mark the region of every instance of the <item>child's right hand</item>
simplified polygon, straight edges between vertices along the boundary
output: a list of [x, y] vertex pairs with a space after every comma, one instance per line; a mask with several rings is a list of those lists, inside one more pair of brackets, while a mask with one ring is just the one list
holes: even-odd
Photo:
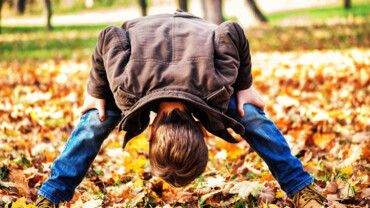
[[104, 99], [99, 99], [92, 96], [87, 93], [86, 94], [86, 95], [83, 106], [80, 109], [81, 115], [82, 115], [89, 110], [94, 108], [98, 110], [99, 115], [99, 119], [102, 121], [106, 120], [105, 119], [105, 105], [106, 103]]

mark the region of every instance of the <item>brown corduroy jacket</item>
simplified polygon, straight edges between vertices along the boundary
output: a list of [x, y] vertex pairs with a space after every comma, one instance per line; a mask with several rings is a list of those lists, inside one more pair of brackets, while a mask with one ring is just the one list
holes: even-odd
[[112, 96], [123, 116], [118, 128], [126, 131], [123, 147], [132, 138], [145, 130], [149, 123], [149, 114], [151, 110], [156, 111], [159, 101], [175, 99], [183, 102], [191, 109], [193, 114], [209, 132], [224, 139], [229, 142], [238, 142], [225, 130], [230, 127], [237, 133], [244, 134], [244, 128], [240, 123], [225, 114], [230, 97], [236, 91], [249, 88], [252, 83], [250, 54], [249, 45], [242, 28], [236, 22], [225, 22], [218, 26], [185, 12], [177, 11], [173, 14], [163, 14], [144, 17], [126, 21], [121, 28], [112, 26], [105, 29], [100, 33], [92, 59], [92, 67], [87, 89], [89, 94], [97, 98], [106, 98]]

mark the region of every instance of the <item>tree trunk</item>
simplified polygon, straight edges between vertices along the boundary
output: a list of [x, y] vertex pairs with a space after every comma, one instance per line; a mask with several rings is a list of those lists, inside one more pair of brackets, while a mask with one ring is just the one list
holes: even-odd
[[24, 14], [26, 7], [26, 0], [16, 0], [16, 10], [18, 14]]
[[139, 0], [139, 3], [141, 8], [141, 12], [142, 16], [146, 16], [147, 14], [147, 1], [145, 0]]
[[94, 0], [85, 0], [85, 7], [88, 8], [92, 8], [94, 5]]
[[223, 16], [222, 15], [222, 0], [202, 0], [205, 2], [201, 2], [204, 4], [204, 10], [205, 18], [206, 20], [216, 24], [221, 24], [224, 20]]
[[179, 8], [184, 11], [187, 12], [188, 12], [188, 1], [186, 0], [180, 0], [178, 1], [179, 5]]
[[201, 8], [203, 12], [203, 17], [205, 20], [208, 14], [207, 13], [206, 4], [205, 0], [201, 0]]
[[344, 8], [346, 9], [350, 9], [352, 7], [351, 0], [344, 0]]
[[2, 12], [3, 0], [0, 0], [0, 35], [2, 32], [1, 22], [2, 18]]
[[46, 13], [47, 13], [47, 28], [49, 31], [52, 30], [51, 20], [52, 14], [51, 0], [44, 0]]
[[253, 12], [256, 18], [261, 22], [267, 22], [267, 19], [261, 11], [257, 5], [255, 1], [256, 0], [247, 0], [247, 4], [249, 5]]

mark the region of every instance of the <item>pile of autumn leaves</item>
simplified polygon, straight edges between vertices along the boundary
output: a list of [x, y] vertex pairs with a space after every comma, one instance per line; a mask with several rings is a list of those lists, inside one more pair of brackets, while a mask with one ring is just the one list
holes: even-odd
[[[369, 161], [370, 155], [370, 50], [360, 49], [351, 50], [315, 51], [280, 53], [256, 53], [253, 57], [254, 86], [263, 94], [267, 106], [265, 111], [281, 130], [291, 146], [293, 153], [299, 157], [308, 171], [315, 176], [317, 185], [330, 202], [331, 207], [362, 207], [369, 203], [370, 197]], [[121, 150], [122, 134], [114, 131], [104, 143], [101, 151], [83, 182], [78, 188], [72, 201], [62, 206], [83, 207], [142, 207], [146, 206], [159, 207], [195, 207], [199, 206], [218, 207], [294, 207], [269, 172], [267, 166], [249, 147], [245, 141], [235, 144], [229, 144], [210, 135], [206, 138], [210, 153], [208, 167], [203, 175], [185, 188], [173, 188], [159, 179], [150, 175], [150, 165], [147, 158], [148, 145], [146, 132], [130, 142], [125, 150]], [[82, 104], [90, 63], [86, 61], [70, 60], [52, 60], [44, 62], [24, 62], [0, 63], [0, 205], [10, 201], [16, 201], [13, 207], [33, 207], [30, 203], [36, 199], [38, 187], [49, 177], [51, 163], [58, 155], [79, 117], [78, 108]]]

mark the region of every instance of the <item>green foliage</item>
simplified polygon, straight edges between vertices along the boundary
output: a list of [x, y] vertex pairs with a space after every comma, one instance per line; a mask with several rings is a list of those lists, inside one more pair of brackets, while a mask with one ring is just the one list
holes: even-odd
[[249, 171], [246, 175], [248, 179], [252, 179], [256, 178], [256, 175], [254, 173], [250, 172]]
[[330, 181], [330, 177], [331, 177], [330, 173], [326, 172], [324, 176], [321, 177], [321, 180], [325, 182], [326, 182]]
[[22, 60], [27, 58], [40, 59], [46, 59], [54, 57], [59, 57], [70, 58], [75, 55], [86, 57], [90, 56], [92, 51], [95, 46], [97, 39], [100, 30], [104, 29], [107, 25], [95, 25], [93, 26], [78, 25], [74, 26], [54, 26], [54, 30], [49, 32], [44, 29], [44, 27], [3, 27], [3, 35], [0, 36], [0, 45], [1, 47], [0, 54], [3, 59], [7, 60], [17, 58], [15, 59]]
[[10, 171], [6, 165], [5, 164], [1, 166], [0, 169], [0, 179], [3, 181], [7, 181], [8, 179], [9, 173]]
[[241, 208], [248, 207], [248, 203], [247, 200], [243, 199], [238, 199], [240, 200], [237, 200], [234, 206], [236, 208]]
[[104, 171], [95, 166], [94, 165], [93, 169], [96, 174], [100, 176], [103, 176], [104, 175]]
[[288, 11], [280, 12], [267, 15], [267, 17], [270, 23], [277, 23], [288, 18], [290, 19], [303, 18], [309, 19], [310, 21], [317, 22], [321, 22], [330, 18], [354, 16], [355, 17], [370, 17], [370, 2], [361, 2], [359, 3], [353, 3], [352, 8], [348, 9], [344, 9], [341, 4], [335, 6], [331, 6], [316, 8]]
[[15, 164], [20, 165], [18, 166], [30, 167], [32, 166], [30, 161], [27, 159], [25, 155], [22, 155], [21, 158], [16, 161], [15, 160]]
[[298, 26], [289, 27], [277, 26], [269, 26], [247, 30], [246, 33], [251, 45], [252, 51], [280, 51], [301, 50], [324, 49], [342, 49], [356, 47], [365, 48], [370, 46], [370, 37], [369, 35], [370, 31], [369, 22], [365, 22], [363, 23], [352, 23], [346, 24], [328, 25]]
[[97, 194], [98, 198], [100, 199], [104, 199], [105, 196], [104, 193], [103, 193], [99, 191]]

